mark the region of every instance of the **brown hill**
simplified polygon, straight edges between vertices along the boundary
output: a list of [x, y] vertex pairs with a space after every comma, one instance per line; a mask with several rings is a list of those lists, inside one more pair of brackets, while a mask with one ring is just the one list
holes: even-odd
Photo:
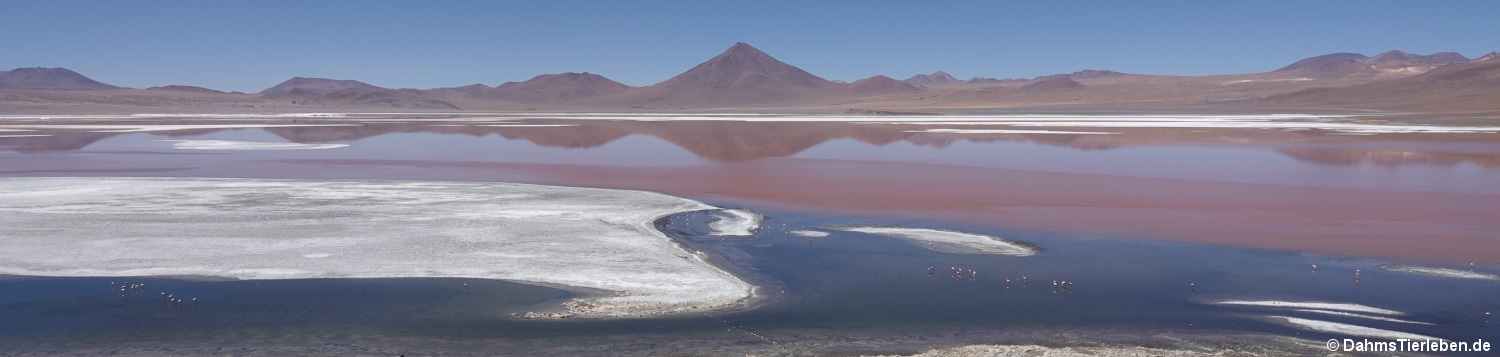
[[1321, 66], [1333, 62], [1349, 61], [1351, 60], [1357, 62], [1370, 58], [1365, 55], [1357, 53], [1345, 53], [1335, 53], [1309, 57], [1280, 68], [1274, 71], [1290, 71], [1305, 68], [1309, 68]]
[[492, 92], [493, 98], [521, 102], [543, 102], [596, 97], [620, 93], [630, 89], [630, 87], [597, 74], [567, 72], [569, 73], [539, 75], [523, 82], [507, 82], [496, 87]]
[[919, 86], [936, 85], [961, 83], [963, 82], [943, 71], [938, 71], [931, 74], [917, 74], [903, 81], [906, 83]]
[[0, 88], [9, 89], [58, 90], [91, 90], [117, 89], [121, 88], [96, 81], [73, 71], [63, 68], [47, 68], [35, 67], [33, 68], [19, 68], [8, 71], [0, 71]]
[[1378, 75], [1383, 72], [1374, 66], [1366, 63], [1364, 61], [1350, 58], [1341, 60], [1323, 62], [1312, 65], [1302, 66], [1295, 69], [1281, 72], [1291, 73], [1301, 77], [1318, 79], [1341, 78], [1355, 76], [1365, 76]]
[[[302, 101], [298, 104], [337, 107], [372, 107], [418, 109], [433, 109], [456, 110], [460, 108], [450, 103], [440, 100], [422, 97], [393, 90], [370, 86], [368, 87], [358, 87], [339, 90]], [[302, 90], [300, 87], [295, 90]]]
[[319, 78], [295, 77], [257, 93], [263, 95], [275, 95], [279, 96], [300, 88], [302, 93], [307, 93], [326, 94], [341, 90], [353, 88], [380, 88], [375, 86], [354, 80], [339, 80]]
[[165, 86], [160, 86], [145, 88], [148, 90], [195, 93], [210, 94], [228, 94], [225, 92], [202, 87], [182, 85], [167, 85]]
[[1036, 93], [1042, 93], [1061, 92], [1079, 90], [1085, 88], [1086, 86], [1066, 76], [1059, 76], [1037, 81], [1022, 86], [1018, 89], [1023, 92]]
[[1464, 63], [1458, 63], [1441, 66], [1419, 75], [1339, 88], [1315, 88], [1269, 97], [1253, 103], [1303, 107], [1360, 108], [1398, 110], [1500, 110], [1500, 60], [1491, 59]]
[[896, 80], [882, 75], [878, 75], [856, 81], [846, 87], [846, 90], [850, 93], [859, 96], [871, 96], [898, 93], [913, 93], [921, 90], [908, 82]]
[[843, 97], [842, 86], [780, 61], [745, 43], [737, 43], [721, 54], [679, 75], [660, 83], [600, 99], [598, 103], [609, 103], [615, 106], [652, 107], [734, 107], [807, 104], [832, 101]]

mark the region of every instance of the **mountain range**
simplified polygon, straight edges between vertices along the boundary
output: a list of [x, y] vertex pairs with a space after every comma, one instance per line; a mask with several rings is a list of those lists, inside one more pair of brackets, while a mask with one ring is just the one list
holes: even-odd
[[319, 108], [384, 108], [429, 110], [618, 109], [623, 110], [664, 109], [797, 108], [812, 110], [847, 108], [919, 109], [1115, 106], [1205, 106], [1445, 111], [1450, 110], [1500, 110], [1500, 64], [1494, 53], [1474, 60], [1452, 51], [1421, 55], [1394, 50], [1371, 56], [1355, 53], [1336, 53], [1306, 58], [1269, 72], [1202, 76], [1167, 76], [1088, 70], [1024, 79], [975, 78], [963, 81], [943, 71], [914, 75], [902, 81], [878, 74], [852, 83], [828, 80], [776, 59], [746, 43], [736, 43], [725, 51], [676, 76], [650, 86], [632, 87], [591, 72], [543, 74], [521, 82], [426, 89], [389, 89], [354, 80], [295, 77], [251, 95], [184, 85], [169, 85], [137, 90], [112, 86], [64, 68], [22, 68], [0, 72], [0, 112], [45, 111], [117, 111], [135, 107], [255, 110], [305, 110]]

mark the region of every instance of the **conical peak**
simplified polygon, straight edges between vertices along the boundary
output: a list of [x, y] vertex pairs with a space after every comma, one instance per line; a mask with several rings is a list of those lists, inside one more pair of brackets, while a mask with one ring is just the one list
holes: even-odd
[[725, 58], [723, 57], [742, 58], [770, 58], [770, 56], [762, 51], [744, 42], [738, 42], [716, 57]]

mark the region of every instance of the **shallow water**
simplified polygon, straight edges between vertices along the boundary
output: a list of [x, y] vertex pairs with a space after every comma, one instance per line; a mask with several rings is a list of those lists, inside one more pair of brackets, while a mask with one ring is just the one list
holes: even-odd
[[[1500, 184], [1500, 141], [1496, 134], [1388, 134], [1359, 136], [1249, 129], [1121, 129], [1113, 135], [907, 133], [916, 126], [822, 123], [654, 122], [599, 121], [566, 127], [482, 127], [459, 123], [395, 123], [354, 126], [112, 133], [61, 130], [39, 131], [51, 137], [0, 138], [0, 176], [113, 176], [400, 179], [499, 181], [651, 190], [768, 215], [755, 238], [711, 237], [700, 212], [691, 227], [662, 222], [661, 229], [767, 287], [767, 304], [748, 311], [657, 319], [609, 321], [537, 321], [504, 318], [505, 314], [553, 305], [573, 293], [556, 289], [493, 281], [426, 279], [212, 281], [159, 278], [21, 278], [0, 280], [0, 346], [37, 350], [58, 347], [209, 343], [380, 344], [399, 339], [462, 344], [463, 348], [601, 355], [625, 351], [771, 351], [789, 344], [814, 353], [913, 351], [940, 345], [1031, 341], [1030, 332], [1062, 330], [1144, 337], [1157, 333], [1269, 333], [1317, 340], [1348, 337], [1303, 331], [1259, 318], [1278, 315], [1347, 323], [1465, 341], [1496, 336], [1482, 312], [1500, 310], [1500, 283], [1442, 278], [1379, 270], [1377, 263], [1407, 263], [1500, 272]], [[782, 225], [794, 230], [846, 224], [893, 225], [978, 232], [1038, 244], [1044, 251], [1032, 258], [931, 252], [904, 240], [830, 229], [830, 237], [808, 238], [785, 234]], [[1399, 319], [1434, 323], [1418, 325], [1263, 308], [1212, 305], [1228, 299], [1347, 302], [1408, 312]], [[349, 144], [345, 148], [283, 151], [183, 151], [157, 140], [216, 140]], [[201, 298], [198, 306], [168, 307], [156, 295], [163, 291]], [[927, 267], [975, 269], [977, 279], [927, 276]], [[109, 282], [148, 283], [146, 292], [121, 297]], [[1075, 281], [1072, 292], [1051, 292], [1052, 279]], [[567, 120], [528, 120], [533, 124], [575, 123]], [[1003, 284], [1024, 274], [1030, 283]]]
[[[513, 347], [566, 338], [575, 349], [594, 344], [606, 347], [643, 336], [671, 335], [757, 348], [827, 339], [930, 335], [956, 331], [1015, 331], [1069, 329], [1133, 334], [1263, 332], [1318, 340], [1349, 337], [1300, 330], [1262, 320], [1263, 315], [1281, 315], [1347, 323], [1463, 341], [1490, 338], [1498, 331], [1481, 313], [1500, 308], [1500, 283], [1437, 278], [1378, 270], [1372, 260], [1170, 243], [1060, 237], [1017, 231], [998, 231], [920, 221], [893, 221], [770, 212], [760, 233], [750, 238], [711, 236], [706, 213], [683, 213], [658, 222], [658, 227], [693, 249], [712, 252], [720, 264], [733, 264], [769, 289], [766, 305], [747, 311], [656, 319], [601, 321], [546, 321], [506, 318], [505, 314], [544, 307], [573, 294], [562, 290], [503, 282], [466, 279], [344, 279], [264, 281], [210, 281], [161, 278], [31, 278], [0, 280], [0, 341], [15, 349], [150, 342], [165, 344], [246, 339], [269, 343], [322, 334], [480, 341], [485, 347]], [[1032, 257], [935, 253], [903, 239], [831, 230], [828, 238], [805, 238], [785, 234], [783, 224], [793, 230], [844, 224], [879, 224], [966, 230], [1039, 244], [1044, 252]], [[1405, 312], [1401, 319], [1435, 324], [1417, 325], [1299, 312], [1290, 309], [1220, 306], [1211, 301], [1253, 299], [1355, 303]], [[955, 267], [977, 271], [977, 278], [927, 275], [927, 267]], [[200, 303], [173, 307], [162, 302], [159, 291], [200, 299]], [[109, 282], [147, 283], [146, 291], [122, 295]], [[1074, 281], [1074, 287], [1053, 292], [1053, 279]], [[984, 343], [990, 340], [958, 337], [941, 343]], [[850, 352], [835, 343], [821, 348], [826, 353]], [[1362, 269], [1356, 282], [1353, 269]]]

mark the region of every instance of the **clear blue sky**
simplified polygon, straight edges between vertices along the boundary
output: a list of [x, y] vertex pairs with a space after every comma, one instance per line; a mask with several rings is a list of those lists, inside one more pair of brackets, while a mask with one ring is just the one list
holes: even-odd
[[1500, 49], [1500, 1], [870, 1], [230, 1], [44, 1], [0, 2], [0, 70], [21, 67], [65, 67], [110, 84], [133, 87], [181, 84], [254, 92], [296, 75], [357, 80], [381, 86], [425, 88], [524, 80], [539, 73], [594, 72], [631, 85], [649, 85], [671, 77], [743, 40], [782, 60], [829, 79], [853, 80], [881, 73], [898, 78], [942, 69], [958, 77], [1029, 77], [1088, 69], [1106, 69], [1135, 73], [1192, 75], [1267, 71], [1308, 56], [1337, 52], [1376, 53], [1396, 48], [1421, 54], [1453, 50], [1473, 58]]

